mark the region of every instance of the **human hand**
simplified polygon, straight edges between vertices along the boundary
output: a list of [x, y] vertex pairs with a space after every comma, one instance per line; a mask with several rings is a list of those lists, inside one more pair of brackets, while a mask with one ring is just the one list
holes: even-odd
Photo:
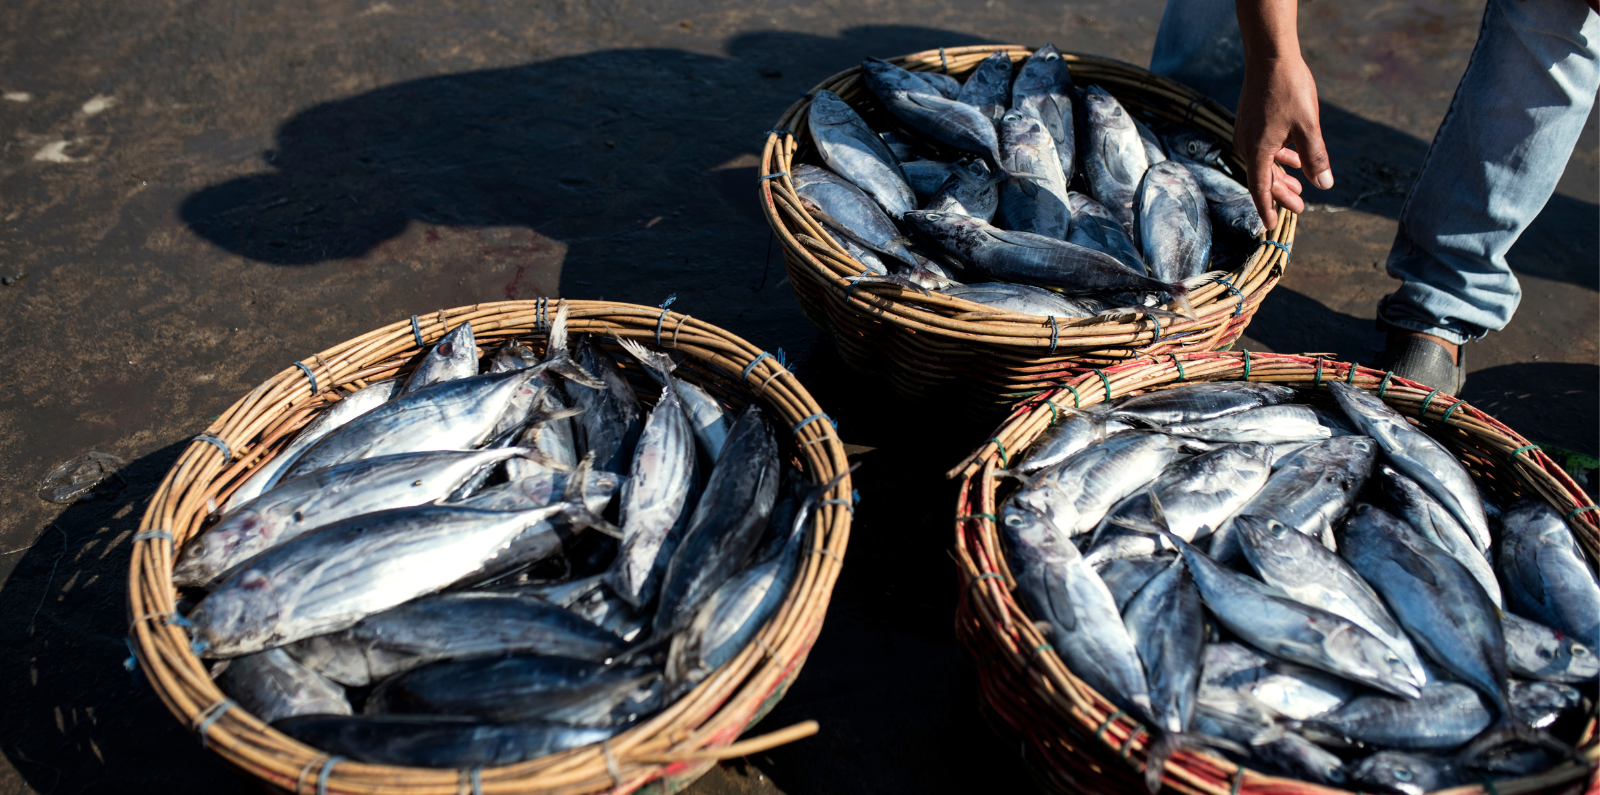
[[1250, 62], [1247, 68], [1235, 129], [1234, 146], [1244, 159], [1248, 174], [1248, 186], [1260, 215], [1269, 230], [1276, 227], [1279, 218], [1273, 200], [1293, 212], [1304, 212], [1305, 203], [1300, 196], [1302, 188], [1299, 181], [1287, 175], [1276, 164], [1303, 169], [1314, 185], [1324, 191], [1334, 185], [1331, 167], [1320, 129], [1319, 105], [1314, 79], [1304, 60], [1296, 53]]

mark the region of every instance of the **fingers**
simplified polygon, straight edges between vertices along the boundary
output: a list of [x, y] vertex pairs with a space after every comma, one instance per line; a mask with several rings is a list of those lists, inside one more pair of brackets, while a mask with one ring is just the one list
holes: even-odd
[[1280, 171], [1273, 163], [1270, 156], [1264, 157], [1259, 155], [1248, 162], [1247, 173], [1248, 188], [1257, 210], [1267, 229], [1274, 229], [1277, 224], [1277, 214], [1273, 200], [1277, 181], [1275, 175]]
[[1299, 153], [1294, 150], [1287, 147], [1282, 147], [1274, 156], [1274, 160], [1278, 163], [1291, 168], [1301, 168], [1301, 159]]
[[1275, 179], [1276, 183], [1282, 185], [1297, 195], [1302, 194], [1302, 186], [1298, 179], [1279, 171], [1276, 175]]
[[[1298, 191], [1298, 181], [1287, 177], [1274, 182], [1272, 192], [1273, 198], [1286, 209], [1296, 213], [1304, 212], [1305, 204]], [[1269, 228], [1276, 227], [1274, 222]]]

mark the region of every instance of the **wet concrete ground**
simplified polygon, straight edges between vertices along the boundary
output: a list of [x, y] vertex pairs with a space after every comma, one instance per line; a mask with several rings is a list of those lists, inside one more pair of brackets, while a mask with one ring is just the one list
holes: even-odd
[[[0, 290], [0, 344], [9, 362], [0, 407], [0, 672], [8, 697], [0, 731], [0, 794], [244, 790], [122, 665], [127, 548], [146, 499], [191, 435], [244, 392], [295, 359], [409, 314], [481, 301], [556, 295], [654, 304], [676, 292], [676, 308], [789, 352], [848, 442], [874, 447], [857, 478], [863, 503], [827, 625], [801, 678], [763, 728], [817, 718], [822, 735], [712, 771], [693, 792], [894, 792], [1030, 790], [1015, 744], [993, 735], [977, 712], [971, 668], [952, 639], [951, 489], [941, 477], [989, 428], [885, 395], [842, 369], [795, 307], [753, 196], [761, 133], [802, 90], [862, 57], [981, 42], [1045, 43], [1145, 64], [1162, 8], [1160, 0], [1063, 4], [1030, 0], [716, 3], [699, 0], [501, 4], [474, 2], [52, 2], [17, 0], [0, 21], [0, 273], [27, 277]], [[1482, 6], [1469, 0], [1406, 0], [1367, 6], [1306, 2], [1301, 22], [1339, 182], [1303, 220], [1292, 269], [1248, 331], [1250, 350], [1319, 351], [1371, 362], [1381, 341], [1370, 325], [1375, 301], [1394, 285], [1381, 269], [1403, 197], [1470, 53]], [[1470, 347], [1467, 399], [1535, 439], [1594, 456], [1597, 452], [1597, 145], [1592, 117], [1557, 195], [1511, 256], [1526, 296], [1512, 327]], [[56, 463], [94, 449], [129, 460], [121, 481], [66, 509], [35, 498], [35, 482]]]

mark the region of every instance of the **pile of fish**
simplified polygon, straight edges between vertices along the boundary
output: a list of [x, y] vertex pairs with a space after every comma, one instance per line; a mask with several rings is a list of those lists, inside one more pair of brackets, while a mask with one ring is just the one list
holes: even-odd
[[1205, 746], [1258, 770], [1323, 784], [1413, 794], [1490, 778], [1537, 773], [1564, 759], [1594, 704], [1600, 667], [1600, 583], [1562, 516], [1539, 498], [1498, 509], [1449, 450], [1372, 395], [1342, 383], [1329, 384], [1334, 401], [1320, 405], [1298, 401], [1290, 388], [1263, 383], [1217, 382], [1144, 393], [1097, 411], [1067, 411], [1006, 475], [1021, 483], [1003, 506], [1001, 524], [1009, 565], [1029, 614], [1072, 673], [1145, 725], [1154, 737], [1146, 774], [1153, 791], [1172, 752]]
[[1188, 290], [1223, 274], [1212, 268], [1248, 250], [1264, 228], [1247, 190], [1223, 169], [1219, 142], [1193, 129], [1171, 125], [1159, 136], [1098, 85], [1078, 90], [1059, 51], [1047, 44], [1016, 68], [1003, 50], [988, 58], [962, 83], [943, 73], [909, 71], [872, 57], [862, 63], [862, 77], [878, 105], [858, 110], [828, 90], [817, 91], [809, 106], [808, 129], [819, 165], [798, 164], [790, 177], [802, 204], [832, 238], [867, 269], [859, 280], [897, 283], [924, 292], [935, 290], [1011, 312], [1067, 318], [1170, 313], [1156, 308], [1174, 301], [1189, 316]]
[[781, 603], [798, 571], [807, 513], [819, 490], [802, 498], [798, 474], [782, 465], [775, 435], [758, 407], [731, 410], [701, 387], [674, 375], [673, 359], [622, 339], [652, 405], [642, 405], [620, 364], [592, 337], [578, 337], [569, 352], [563, 304], [543, 355], [514, 340], [481, 359], [470, 325], [463, 323], [427, 352], [408, 379], [373, 383], [330, 406], [233, 493], [215, 523], [183, 548], [174, 570], [198, 653], [216, 661], [211, 673], [242, 707], [297, 739], [324, 751], [371, 763], [440, 767], [504, 765], [603, 740], [658, 712], [742, 650]]

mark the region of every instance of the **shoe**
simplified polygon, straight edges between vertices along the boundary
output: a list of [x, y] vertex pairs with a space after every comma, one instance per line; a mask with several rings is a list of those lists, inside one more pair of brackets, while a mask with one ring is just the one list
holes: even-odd
[[1395, 375], [1411, 380], [1450, 395], [1458, 395], [1465, 383], [1464, 346], [1458, 346], [1454, 362], [1448, 349], [1434, 341], [1410, 334], [1391, 334], [1385, 352], [1384, 367]]

